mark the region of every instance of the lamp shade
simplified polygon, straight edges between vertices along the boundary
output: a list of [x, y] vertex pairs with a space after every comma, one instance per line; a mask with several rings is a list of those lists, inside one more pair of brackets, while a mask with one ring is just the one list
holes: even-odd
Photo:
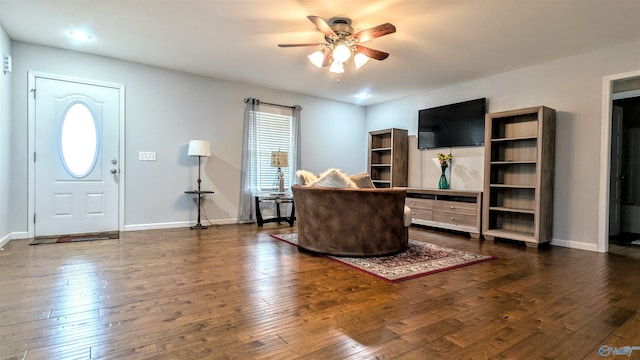
[[319, 68], [322, 67], [324, 60], [324, 53], [320, 51], [315, 51], [315, 52], [308, 56], [308, 58], [313, 65]]
[[357, 53], [354, 57], [354, 62], [356, 69], [358, 69], [367, 63], [370, 59], [369, 57], [362, 53]]
[[343, 63], [347, 61], [350, 57], [351, 56], [351, 52], [350, 48], [343, 44], [338, 44], [334, 49], [332, 53], [333, 59], [338, 62]]
[[271, 155], [271, 166], [280, 168], [281, 167], [288, 167], [288, 154], [287, 152], [277, 151], [273, 151]]
[[333, 73], [344, 73], [344, 69], [342, 63], [338, 62], [334, 60], [331, 65], [329, 70]]
[[188, 150], [188, 156], [203, 156], [207, 157], [211, 156], [210, 146], [209, 141], [203, 140], [190, 140]]

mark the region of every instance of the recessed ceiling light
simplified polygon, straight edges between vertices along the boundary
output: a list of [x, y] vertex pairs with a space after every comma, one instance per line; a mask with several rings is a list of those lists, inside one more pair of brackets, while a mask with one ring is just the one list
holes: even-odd
[[359, 99], [364, 100], [370, 97], [371, 96], [370, 94], [365, 92], [362, 92], [354, 96]]
[[80, 41], [87, 41], [93, 37], [88, 33], [84, 31], [80, 30], [73, 30], [69, 32], [69, 36], [74, 39]]

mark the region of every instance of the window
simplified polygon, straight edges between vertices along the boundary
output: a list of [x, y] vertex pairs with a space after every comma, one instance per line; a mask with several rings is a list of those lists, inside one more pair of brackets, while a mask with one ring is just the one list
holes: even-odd
[[[291, 184], [291, 164], [294, 163], [294, 152], [292, 138], [293, 133], [291, 109], [273, 109], [267, 106], [261, 105], [261, 111], [254, 113], [256, 121], [255, 134], [250, 134], [249, 141], [255, 141], [255, 144], [250, 144], [249, 149], [255, 150], [255, 153], [250, 154], [251, 160], [255, 162], [256, 176], [256, 186], [258, 191], [274, 191], [279, 187], [278, 176], [278, 168], [271, 167], [271, 155], [273, 151], [280, 151], [288, 153], [288, 162], [289, 166], [281, 168], [284, 174], [284, 178], [285, 188], [290, 188]], [[278, 113], [272, 111], [277, 110]]]
[[287, 166], [281, 168], [284, 174], [284, 185], [285, 191], [289, 190], [294, 181], [299, 159], [299, 151], [298, 140], [301, 106], [285, 106], [261, 103], [258, 99], [248, 97], [245, 101], [243, 147], [241, 173], [241, 193], [238, 222], [255, 222], [255, 206], [254, 197], [260, 193], [278, 191], [279, 186], [278, 167], [272, 167], [271, 159], [272, 153], [278, 151], [287, 153]]
[[89, 174], [95, 165], [98, 152], [98, 140], [95, 119], [85, 104], [77, 102], [71, 105], [65, 112], [62, 122], [59, 144], [61, 155], [63, 165], [70, 175], [76, 178], [82, 178]]

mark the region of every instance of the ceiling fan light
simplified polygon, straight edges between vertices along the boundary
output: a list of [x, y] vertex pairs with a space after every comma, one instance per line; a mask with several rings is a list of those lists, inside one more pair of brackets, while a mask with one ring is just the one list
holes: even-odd
[[351, 56], [351, 52], [350, 48], [343, 44], [338, 44], [334, 49], [332, 55], [333, 59], [338, 62], [343, 63], [347, 61], [350, 57]]
[[342, 63], [337, 61], [333, 61], [330, 67], [330, 72], [340, 74], [340, 73], [344, 73], [344, 69]]
[[370, 59], [369, 57], [362, 53], [358, 53], [354, 56], [354, 60], [355, 68], [358, 69], [367, 63]]
[[315, 66], [319, 68], [321, 68], [323, 64], [324, 58], [324, 53], [318, 50], [308, 56], [309, 61]]

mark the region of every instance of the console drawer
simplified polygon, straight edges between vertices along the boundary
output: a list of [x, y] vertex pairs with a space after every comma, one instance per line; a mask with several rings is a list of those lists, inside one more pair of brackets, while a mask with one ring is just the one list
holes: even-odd
[[438, 201], [433, 204], [433, 208], [432, 208], [434, 212], [453, 212], [457, 214], [473, 215], [474, 216], [477, 214], [478, 208], [477, 204], [473, 203], [458, 202], [452, 201]]
[[456, 225], [469, 226], [475, 227], [477, 224], [477, 217], [474, 212], [474, 215], [465, 214], [457, 212], [442, 212], [434, 211], [432, 215], [433, 217], [433, 221], [452, 224]]
[[431, 210], [417, 209], [410, 207], [412, 211], [412, 215], [413, 219], [426, 220], [432, 221], [432, 212]]
[[434, 207], [434, 203], [437, 203], [437, 201], [429, 199], [413, 198], [406, 198], [405, 201], [406, 206], [407, 206], [413, 210], [432, 210]]

